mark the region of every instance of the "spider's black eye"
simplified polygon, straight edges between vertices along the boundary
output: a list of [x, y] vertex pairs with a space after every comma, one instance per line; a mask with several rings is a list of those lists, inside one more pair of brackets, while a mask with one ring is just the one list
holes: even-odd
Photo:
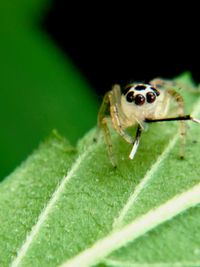
[[136, 85], [134, 89], [138, 91], [143, 90], [147, 89], [146, 88], [146, 86], [144, 85], [137, 85], [137, 87]]
[[126, 100], [129, 102], [133, 102], [134, 100], [134, 95], [133, 91], [132, 91], [128, 93], [126, 97]]
[[138, 94], [137, 96], [136, 94], [135, 100], [135, 104], [138, 105], [143, 105], [145, 102], [145, 98], [142, 94]]
[[128, 85], [124, 88], [123, 87], [122, 92], [125, 96], [129, 90], [134, 86], [130, 84]]
[[156, 97], [156, 95], [152, 92], [148, 92], [146, 95], [147, 102], [149, 103], [153, 103], [155, 101]]
[[160, 93], [155, 87], [151, 87], [151, 88], [155, 93], [157, 97], [158, 95], [159, 97]]

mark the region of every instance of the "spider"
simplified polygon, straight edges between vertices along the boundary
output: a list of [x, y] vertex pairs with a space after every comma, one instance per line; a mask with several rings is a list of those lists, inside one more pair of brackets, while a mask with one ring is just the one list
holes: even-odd
[[[111, 91], [108, 91], [105, 95], [98, 114], [98, 128], [103, 130], [105, 142], [107, 146], [110, 159], [113, 166], [116, 167], [115, 159], [113, 155], [111, 138], [108, 123], [109, 118], [111, 118], [112, 125], [116, 132], [127, 142], [133, 145], [132, 149], [129, 155], [129, 159], [133, 159], [137, 151], [142, 131], [144, 130], [146, 123], [152, 123], [164, 121], [180, 121], [180, 136], [181, 142], [180, 153], [180, 157], [184, 159], [184, 148], [186, 132], [186, 127], [185, 120], [190, 120], [200, 124], [200, 120], [194, 118], [190, 115], [184, 115], [184, 101], [181, 95], [173, 89], [172, 90], [174, 83], [172, 82], [160, 79], [155, 79], [148, 83], [132, 83], [128, 85], [122, 91], [118, 84], [114, 85]], [[171, 100], [174, 100], [177, 105], [177, 117], [166, 117], [169, 111]], [[125, 129], [134, 125], [137, 124], [136, 135], [134, 139]], [[107, 111], [109, 111], [109, 117], [107, 115]]]

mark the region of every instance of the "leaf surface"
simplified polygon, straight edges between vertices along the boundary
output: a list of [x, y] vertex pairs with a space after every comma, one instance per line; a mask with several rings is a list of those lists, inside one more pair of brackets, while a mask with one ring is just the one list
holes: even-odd
[[[169, 263], [179, 266], [183, 263], [189, 263], [198, 265], [199, 223], [199, 214], [198, 210], [199, 194], [194, 193], [193, 188], [200, 182], [199, 173], [200, 126], [188, 121], [189, 126], [186, 147], [186, 160], [180, 160], [178, 156], [179, 150], [179, 142], [176, 122], [151, 124], [149, 130], [143, 134], [139, 149], [133, 161], [127, 160], [131, 147], [113, 132], [112, 136], [115, 154], [118, 164], [117, 168], [113, 169], [108, 158], [102, 137], [97, 144], [93, 144], [94, 130], [86, 135], [79, 143], [77, 157], [69, 145], [64, 149], [66, 143], [60, 140], [55, 147], [50, 141], [45, 144], [18, 169], [3, 182], [0, 188], [0, 221], [1, 229], [0, 246], [1, 250], [0, 257], [3, 266], [57, 266], [62, 264], [69, 266], [83, 266], [141, 266], [154, 263], [161, 267]], [[194, 115], [200, 117], [200, 101], [198, 95], [182, 91], [186, 101], [187, 112], [194, 110]], [[138, 221], [147, 225], [139, 231], [136, 227]], [[51, 153], [51, 159], [43, 155], [44, 151]], [[177, 206], [177, 199], [181, 198], [180, 206]], [[158, 211], [165, 211], [162, 217]], [[120, 235], [126, 232], [123, 239]], [[190, 197], [187, 203], [187, 193]]]
[[26, 235], [30, 232], [32, 227], [37, 221], [40, 214], [48, 202], [51, 198], [53, 193], [62, 179], [65, 175], [75, 156], [75, 149], [65, 140], [61, 138], [56, 134], [52, 134], [50, 138], [40, 146], [38, 150], [34, 152], [31, 156], [8, 177], [0, 184], [0, 266], [8, 266], [9, 264], [16, 255], [18, 249], [26, 239]]

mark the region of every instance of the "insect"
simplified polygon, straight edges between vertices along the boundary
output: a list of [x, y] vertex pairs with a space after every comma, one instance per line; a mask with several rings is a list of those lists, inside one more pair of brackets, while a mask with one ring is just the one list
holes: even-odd
[[[180, 157], [184, 159], [184, 148], [186, 132], [186, 126], [185, 121], [190, 120], [200, 124], [200, 120], [194, 118], [190, 115], [184, 115], [184, 101], [181, 95], [173, 89], [173, 82], [160, 79], [153, 79], [149, 84], [139, 83], [132, 83], [128, 85], [122, 90], [118, 84], [114, 85], [111, 91], [108, 91], [105, 95], [98, 114], [98, 128], [103, 130], [105, 142], [107, 146], [110, 159], [113, 166], [116, 166], [115, 160], [113, 155], [111, 138], [107, 120], [111, 119], [112, 125], [116, 132], [127, 142], [133, 145], [128, 158], [133, 159], [137, 151], [139, 145], [141, 134], [147, 123], [152, 123], [164, 121], [180, 121], [180, 137], [181, 141], [180, 152]], [[175, 101], [177, 108], [177, 117], [167, 117], [169, 110], [171, 101]], [[137, 125], [136, 135], [134, 139], [126, 130], [133, 125]], [[106, 115], [109, 111], [109, 116]]]

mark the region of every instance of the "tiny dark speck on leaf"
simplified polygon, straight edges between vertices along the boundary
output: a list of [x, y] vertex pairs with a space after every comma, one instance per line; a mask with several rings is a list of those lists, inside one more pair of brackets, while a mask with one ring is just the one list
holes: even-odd
[[195, 144], [199, 142], [197, 140], [193, 140], [192, 143]]

